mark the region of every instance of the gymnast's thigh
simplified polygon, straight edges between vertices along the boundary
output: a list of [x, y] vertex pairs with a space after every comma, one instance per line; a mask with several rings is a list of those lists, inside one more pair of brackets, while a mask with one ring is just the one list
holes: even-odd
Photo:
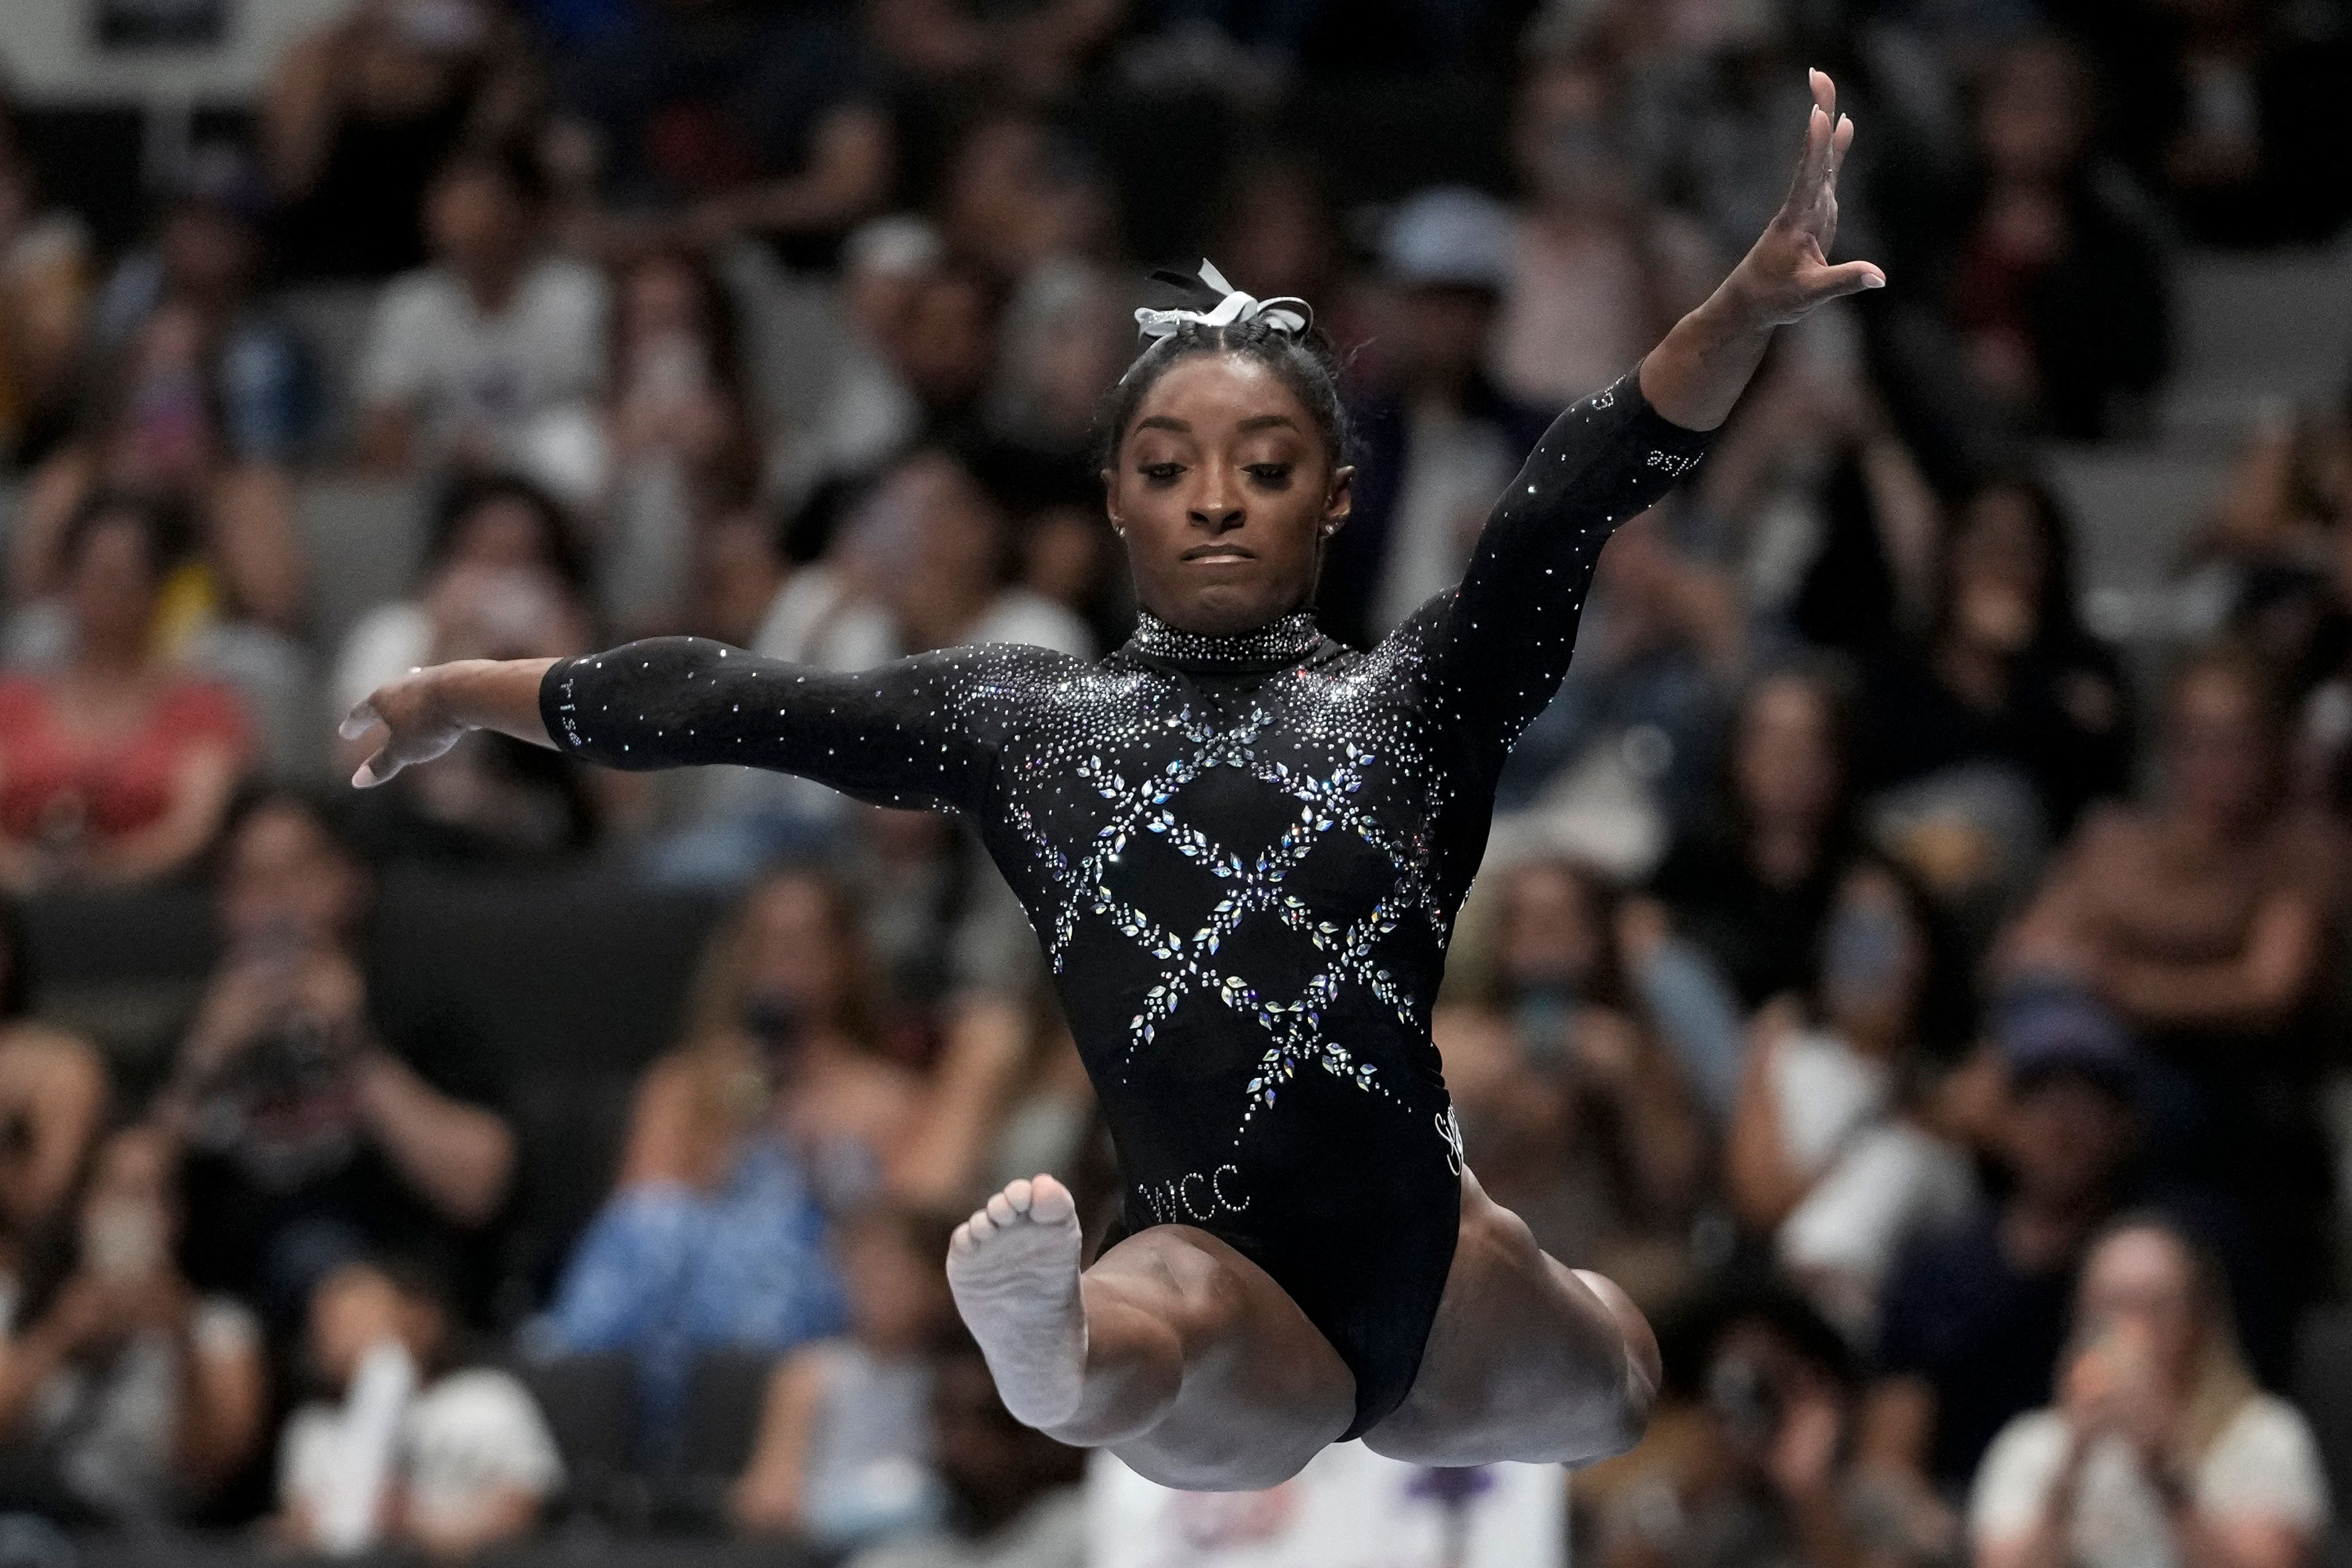
[[1575, 1464], [1620, 1450], [1630, 1441], [1626, 1337], [1607, 1304], [1571, 1271], [1539, 1249], [1524, 1221], [1489, 1198], [1465, 1169], [1461, 1228], [1454, 1259], [1412, 1390], [1398, 1409], [1363, 1436], [1368, 1448], [1417, 1465], [1465, 1466], [1509, 1460]]
[[1114, 1452], [1138, 1472], [1163, 1485], [1195, 1490], [1258, 1490], [1286, 1480], [1349, 1427], [1354, 1413], [1355, 1379], [1328, 1342], [1269, 1274], [1225, 1241], [1194, 1227], [1160, 1224], [1132, 1234], [1107, 1249], [1081, 1281], [1091, 1335], [1100, 1314], [1140, 1312], [1171, 1329], [1181, 1348], [1182, 1375], [1177, 1393], [1157, 1423], [1141, 1436], [1111, 1445]]

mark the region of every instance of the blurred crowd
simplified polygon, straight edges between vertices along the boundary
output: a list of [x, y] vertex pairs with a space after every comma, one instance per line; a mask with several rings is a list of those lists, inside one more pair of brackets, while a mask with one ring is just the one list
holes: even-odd
[[[2352, 220], [2352, 31], [2339, 6], [2276, 0], [358, 0], [280, 57], [243, 129], [168, 159], [135, 241], [100, 247], [17, 117], [0, 115], [0, 451], [10, 476], [0, 669], [0, 1507], [96, 1527], [232, 1526], [322, 1552], [392, 1542], [453, 1558], [569, 1521], [783, 1538], [876, 1568], [1078, 1563], [1077, 1458], [1009, 1420], [943, 1292], [944, 1221], [1013, 1175], [1058, 1172], [1104, 1217], [1118, 1175], [1023, 914], [961, 826], [746, 770], [616, 777], [492, 736], [360, 796], [333, 720], [385, 678], [443, 659], [555, 655], [680, 632], [839, 669], [979, 640], [1108, 651], [1133, 618], [1092, 458], [1096, 403], [1129, 362], [1146, 268], [1208, 255], [1244, 290], [1307, 298], [1349, 363], [1357, 505], [1324, 573], [1322, 625], [1367, 644], [1455, 578], [1488, 507], [1553, 413], [1614, 379], [1726, 273], [1780, 201], [1818, 64], [1858, 123], [1838, 252], [1881, 261], [1894, 286], [1787, 330], [1692, 484], [1612, 541], [1564, 691], [1519, 744], [1434, 1025], [1470, 1164], [1558, 1258], [1617, 1279], [1661, 1325], [1669, 1389], [1651, 1439], [1576, 1484], [1580, 1552], [1606, 1566], [2312, 1563], [2330, 1515], [2323, 1433], [2293, 1403], [2298, 1327], [2346, 1297], [2346, 915], [2352, 913], [2352, 394], [2248, 421], [2231, 476], [2173, 572], [2200, 613], [2161, 646], [2117, 644], [2092, 622], [2053, 445], [2149, 441], [2174, 360], [2177, 258], [2326, 242]], [[526, 1148], [495, 1049], [386, 979], [375, 912], [387, 877], [488, 866], [706, 895], [728, 909], [608, 1147]], [[59, 900], [204, 899], [217, 960], [151, 1071], [47, 1009], [21, 925]], [[612, 1170], [600, 1207], [544, 1270], [519, 1279], [500, 1235], [545, 1161]], [[1469, 126], [1454, 170], [1415, 142], [1415, 117]], [[316, 520], [354, 497], [383, 538]]]

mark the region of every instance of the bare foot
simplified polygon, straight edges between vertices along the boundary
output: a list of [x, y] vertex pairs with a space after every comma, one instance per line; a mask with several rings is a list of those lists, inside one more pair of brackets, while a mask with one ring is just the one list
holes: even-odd
[[1033, 1180], [1014, 1180], [955, 1231], [946, 1262], [948, 1276], [960, 1313], [980, 1343], [1008, 1411], [1027, 1426], [1046, 1429], [1069, 1421], [1080, 1408], [1087, 1349], [1086, 1322], [1079, 1291], [1081, 1235], [1071, 1194], [1055, 1177], [1041, 1175]]

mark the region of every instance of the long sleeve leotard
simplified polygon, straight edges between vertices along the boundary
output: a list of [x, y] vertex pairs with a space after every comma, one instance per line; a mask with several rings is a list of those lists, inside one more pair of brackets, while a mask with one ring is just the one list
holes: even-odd
[[1304, 611], [1240, 637], [1188, 634], [1145, 616], [1130, 642], [1096, 663], [1006, 643], [943, 649], [853, 674], [818, 671], [688, 638], [654, 639], [556, 664], [541, 685], [542, 716], [561, 749], [627, 769], [732, 761], [802, 774], [874, 803], [951, 808], [968, 816], [1031, 915], [1114, 1137], [1127, 1186], [1123, 1228], [1186, 1224], [1213, 1232], [1266, 1270], [1326, 1334], [1357, 1376], [1356, 1436], [1383, 1417], [1409, 1390], [1453, 1256], [1460, 1209], [1461, 1143], [1428, 1025], [1453, 920], [1486, 844], [1496, 777], [1512, 743], [1559, 686], [1600, 549], [1615, 526], [1655, 502], [1697, 463], [1707, 438], [1663, 419], [1641, 396], [1638, 368], [1559, 417], [1493, 511], [1459, 587], [1435, 597], [1369, 653], [1324, 638]]

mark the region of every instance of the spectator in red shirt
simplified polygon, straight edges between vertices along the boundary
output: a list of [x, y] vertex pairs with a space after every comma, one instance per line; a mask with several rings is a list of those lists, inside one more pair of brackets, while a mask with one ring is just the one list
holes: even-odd
[[70, 650], [54, 668], [0, 676], [0, 886], [23, 894], [62, 883], [109, 884], [154, 880], [179, 871], [212, 842], [254, 750], [250, 724], [234, 695], [224, 685], [175, 670], [154, 654], [152, 632], [163, 580], [184, 549], [185, 531], [165, 508], [134, 498], [100, 494], [70, 518], [58, 543]]

